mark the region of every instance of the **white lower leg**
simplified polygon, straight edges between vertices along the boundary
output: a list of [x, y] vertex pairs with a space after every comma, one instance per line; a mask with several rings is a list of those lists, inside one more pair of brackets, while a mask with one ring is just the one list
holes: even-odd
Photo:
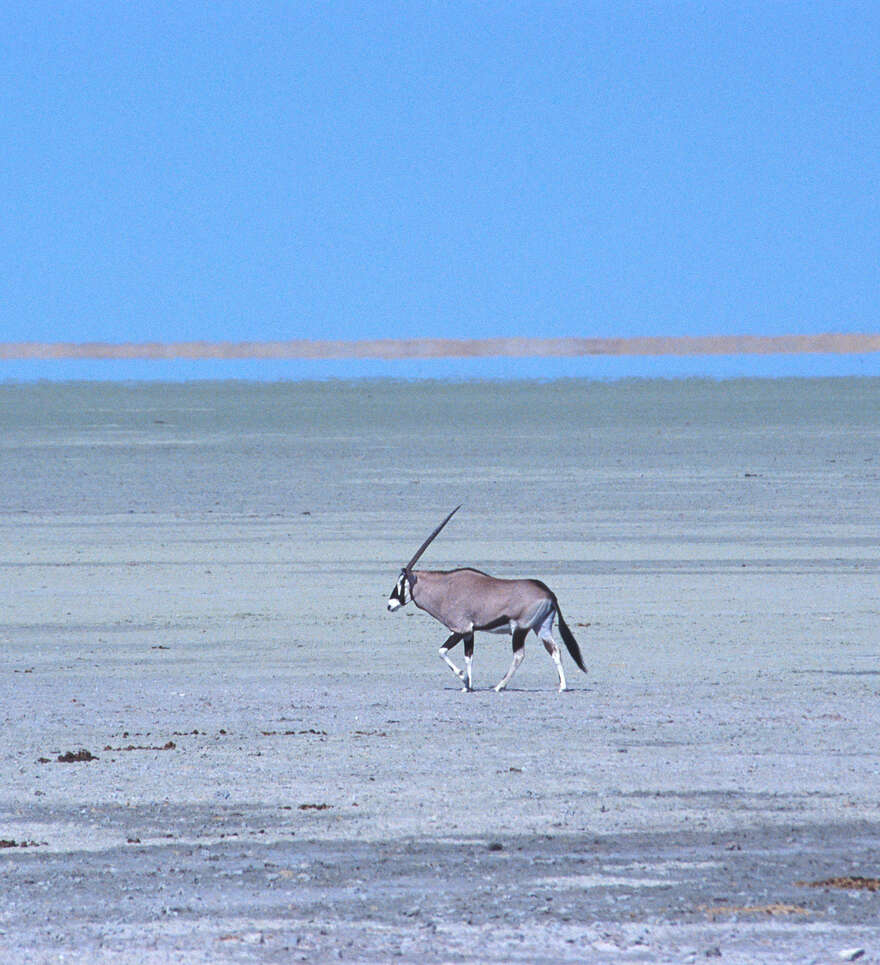
[[558, 647], [553, 639], [541, 638], [544, 645], [554, 662], [559, 678], [559, 692], [563, 692], [567, 689], [565, 676]]
[[465, 656], [465, 689], [469, 691], [472, 690], [472, 668], [473, 656]]
[[559, 692], [563, 692], [567, 689], [565, 676], [560, 656], [558, 650], [554, 650], [551, 655], [555, 663], [559, 678]]
[[457, 667], [448, 656], [448, 652], [445, 647], [441, 647], [439, 653], [441, 657], [447, 665], [460, 680], [467, 683], [464, 671]]
[[507, 672], [500, 682], [495, 686], [494, 691], [499, 692], [506, 687], [524, 658], [524, 649], [519, 649], [514, 652], [513, 660]]

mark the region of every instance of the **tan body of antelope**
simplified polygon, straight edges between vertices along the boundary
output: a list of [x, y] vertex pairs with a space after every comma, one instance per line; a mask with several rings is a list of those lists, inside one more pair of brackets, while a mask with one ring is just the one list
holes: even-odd
[[[555, 595], [544, 583], [531, 579], [498, 579], [471, 567], [447, 571], [413, 570], [414, 564], [459, 507], [455, 508], [436, 529], [402, 570], [387, 603], [388, 610], [393, 611], [411, 601], [447, 627], [452, 633], [440, 648], [440, 656], [462, 682], [465, 690], [472, 690], [472, 664], [475, 632], [482, 631], [511, 634], [513, 646], [513, 660], [507, 672], [494, 689], [498, 692], [507, 686], [523, 659], [525, 638], [531, 630], [540, 638], [554, 662], [559, 678], [559, 692], [566, 690], [566, 682], [558, 647], [552, 633], [554, 621], [558, 619], [560, 632], [569, 652], [580, 669], [586, 671], [577, 642], [565, 622]], [[459, 669], [450, 658], [448, 651], [464, 641], [465, 669]]]

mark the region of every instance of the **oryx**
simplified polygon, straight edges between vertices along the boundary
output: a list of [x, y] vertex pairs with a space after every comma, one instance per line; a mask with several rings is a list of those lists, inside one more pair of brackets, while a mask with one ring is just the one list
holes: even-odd
[[[578, 667], [586, 672], [578, 644], [563, 618], [556, 596], [544, 583], [531, 579], [498, 579], [473, 568], [461, 568], [448, 571], [413, 570], [413, 566], [460, 506], [457, 506], [425, 541], [401, 571], [399, 578], [388, 599], [387, 610], [393, 611], [413, 600], [417, 605], [447, 627], [452, 633], [439, 650], [440, 656], [464, 684], [464, 690], [472, 690], [472, 664], [475, 630], [512, 634], [513, 660], [506, 674], [493, 689], [497, 692], [505, 688], [523, 659], [525, 638], [531, 629], [540, 638], [555, 664], [559, 678], [559, 692], [567, 688], [558, 647], [552, 634], [554, 620], [558, 619], [560, 632], [568, 650]], [[448, 656], [448, 651], [464, 640], [465, 670], [459, 669]]]

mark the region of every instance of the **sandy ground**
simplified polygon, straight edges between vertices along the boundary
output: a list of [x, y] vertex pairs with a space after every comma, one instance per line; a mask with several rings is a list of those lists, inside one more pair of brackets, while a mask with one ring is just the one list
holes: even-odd
[[[0, 957], [4, 962], [455, 961], [787, 962], [880, 961], [880, 578], [880, 381], [672, 382], [441, 385], [389, 383], [0, 386], [0, 723]], [[571, 691], [559, 696], [552, 664], [534, 637], [508, 693], [491, 692], [511, 658], [507, 637], [478, 636], [473, 694], [464, 694], [436, 654], [444, 629], [414, 608], [388, 615], [384, 605], [399, 568], [446, 512], [461, 501], [463, 508], [427, 553], [425, 566], [476, 565], [502, 576], [539, 576], [555, 590], [589, 665], [585, 676], [564, 656]]]

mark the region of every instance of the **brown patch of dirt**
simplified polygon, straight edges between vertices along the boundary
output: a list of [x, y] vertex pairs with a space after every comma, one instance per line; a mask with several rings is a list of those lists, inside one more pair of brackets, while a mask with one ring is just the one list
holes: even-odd
[[129, 745], [122, 747], [114, 747], [107, 745], [102, 749], [106, 751], [121, 752], [126, 751], [147, 750], [156, 751], [176, 749], [176, 745], [174, 741], [169, 740], [166, 744], [159, 746], [137, 745]]
[[864, 890], [873, 892], [880, 891], [880, 878], [853, 876], [840, 876], [811, 882], [803, 881], [798, 881], [794, 883], [800, 887], [823, 888], [834, 888], [856, 890]]
[[81, 749], [75, 752], [71, 751], [60, 754], [56, 757], [57, 762], [68, 763], [91, 761], [100, 759], [86, 749]]
[[283, 731], [269, 730], [260, 730], [262, 736], [293, 736], [310, 735], [326, 737], [328, 732], [311, 728], [303, 730], [287, 730]]
[[782, 903], [773, 903], [769, 904], [749, 906], [727, 905], [708, 906], [704, 905], [698, 909], [713, 919], [722, 916], [744, 914], [760, 914], [774, 916], [799, 915], [811, 914], [811, 910], [801, 906]]

